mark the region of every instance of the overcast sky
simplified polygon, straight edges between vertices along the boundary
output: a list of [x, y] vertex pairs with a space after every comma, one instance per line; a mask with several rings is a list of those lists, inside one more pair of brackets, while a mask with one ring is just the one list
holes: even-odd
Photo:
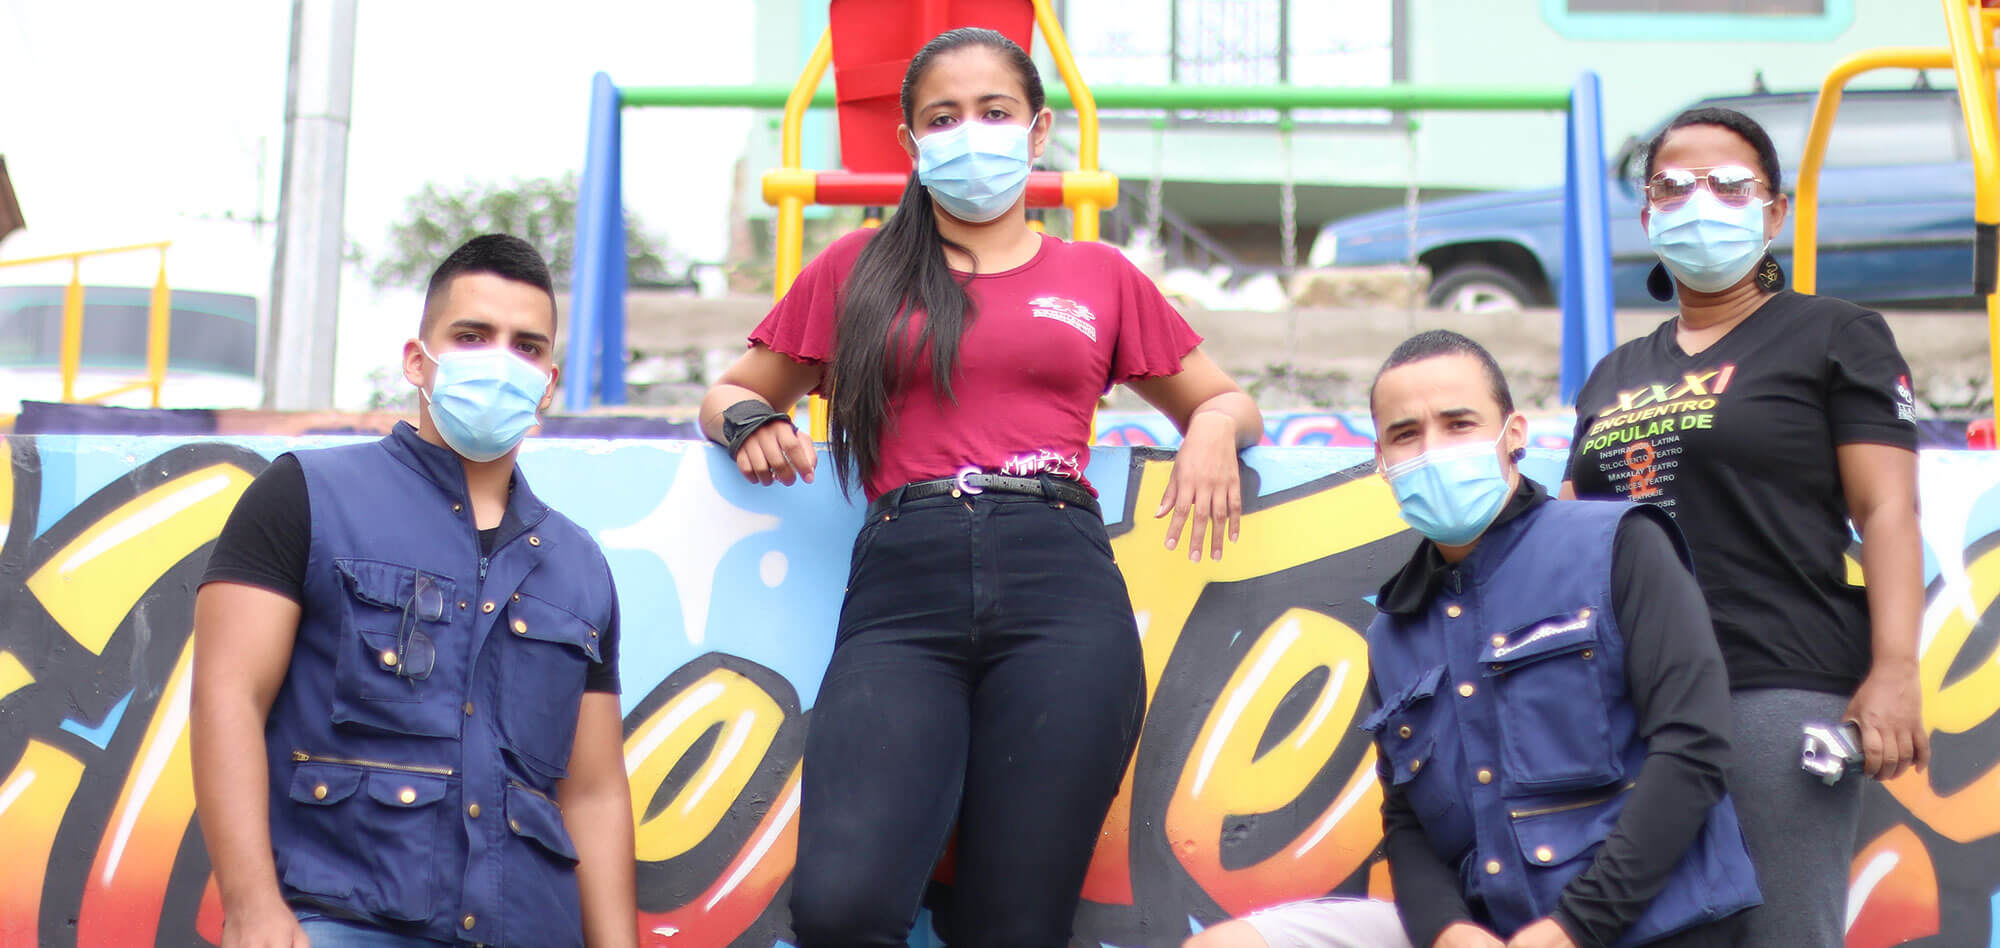
[[[275, 216], [280, 173], [291, 6], [286, 0], [0, 0], [0, 140], [29, 228], [7, 239], [2, 255], [11, 258], [130, 242], [178, 238], [171, 264], [175, 285], [268, 294], [268, 269], [258, 262], [247, 224], [202, 224], [231, 214], [247, 220], [259, 209], [259, 159], [264, 160], [263, 212]], [[346, 233], [366, 251], [379, 250], [406, 197], [426, 184], [553, 176], [583, 166], [591, 76], [601, 69], [621, 85], [739, 83], [751, 79], [751, 3], [708, 0], [362, 0], [358, 14], [345, 219]], [[711, 110], [644, 110], [625, 113], [626, 205], [676, 250], [702, 260], [719, 259], [725, 247], [729, 174], [749, 128], [749, 113]], [[388, 316], [349, 309], [369, 295], [350, 277], [343, 284], [342, 376], [363, 370], [355, 345], [376, 345]]]

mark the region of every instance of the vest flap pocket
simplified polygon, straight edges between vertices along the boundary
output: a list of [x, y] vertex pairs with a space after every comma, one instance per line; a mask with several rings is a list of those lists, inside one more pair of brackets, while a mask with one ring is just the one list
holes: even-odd
[[1533, 805], [1523, 801], [1510, 801], [1509, 814], [1524, 862], [1528, 865], [1554, 866], [1584, 856], [1610, 835], [1623, 808], [1617, 804], [1633, 784], [1628, 783], [1622, 786], [1547, 798], [1550, 802]]
[[358, 768], [307, 763], [295, 768], [289, 791], [290, 799], [301, 804], [323, 806], [336, 804], [350, 797], [360, 785], [363, 774]]
[[506, 794], [506, 806], [509, 829], [515, 834], [536, 844], [552, 856], [572, 864], [579, 858], [563, 823], [559, 807], [545, 795], [528, 788], [515, 781], [509, 781]]
[[579, 650], [594, 662], [601, 661], [599, 630], [570, 611], [533, 595], [524, 592], [515, 594], [509, 609], [507, 632], [517, 638], [567, 645]]
[[1575, 611], [1550, 617], [1489, 641], [1482, 650], [1480, 661], [1488, 665], [1490, 672], [1503, 672], [1513, 667], [1541, 659], [1595, 647], [1599, 639], [1596, 611], [1586, 607]]
[[444, 616], [444, 604], [455, 598], [455, 584], [447, 578], [426, 572], [422, 574], [425, 588], [419, 596], [418, 569], [378, 560], [355, 558], [336, 558], [333, 565], [355, 599], [386, 609], [401, 610], [412, 604], [419, 612], [418, 618], [428, 621], [440, 621]]
[[367, 783], [367, 794], [378, 803], [397, 808], [410, 808], [426, 806], [444, 798], [448, 784], [442, 777], [409, 773], [376, 772], [369, 775]]
[[1413, 683], [1387, 700], [1361, 723], [1360, 730], [1372, 732], [1380, 731], [1390, 718], [1418, 702], [1433, 697], [1446, 672], [1446, 666], [1439, 665], [1419, 674]]
[[1416, 778], [1430, 765], [1436, 738], [1426, 732], [1396, 750], [1389, 756], [1392, 769], [1392, 783], [1398, 787]]

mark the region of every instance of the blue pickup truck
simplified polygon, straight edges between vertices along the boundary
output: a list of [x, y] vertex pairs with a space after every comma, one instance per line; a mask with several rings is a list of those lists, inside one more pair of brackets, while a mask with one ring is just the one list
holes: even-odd
[[[1956, 89], [1920, 87], [1906, 90], [1849, 92], [1843, 96], [1821, 176], [1818, 292], [1867, 304], [1957, 304], [1971, 297], [1974, 173]], [[1431, 270], [1431, 306], [1474, 313], [1554, 304], [1562, 272], [1562, 188], [1485, 193], [1422, 203], [1417, 210], [1415, 258]], [[1658, 306], [1645, 290], [1645, 276], [1656, 260], [1639, 221], [1644, 140], [1632, 138], [1611, 161], [1608, 194], [1615, 296], [1618, 307]], [[1411, 258], [1406, 213], [1399, 207], [1331, 222], [1318, 233], [1308, 259], [1315, 267], [1401, 263]], [[1778, 149], [1786, 191], [1793, 190], [1817, 92], [1717, 96], [1694, 104], [1741, 110], [1768, 129]], [[1788, 267], [1793, 236], [1790, 218], [1773, 248]]]

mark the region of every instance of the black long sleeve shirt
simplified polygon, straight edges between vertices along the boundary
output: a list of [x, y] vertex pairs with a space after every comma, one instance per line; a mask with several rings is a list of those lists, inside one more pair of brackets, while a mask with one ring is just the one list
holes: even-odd
[[[1633, 517], [1623, 521], [1614, 540], [1611, 589], [1615, 616], [1626, 643], [1626, 676], [1640, 738], [1647, 744], [1647, 756], [1619, 819], [1590, 867], [1569, 882], [1552, 917], [1581, 948], [1602, 948], [1615, 942], [1662, 888], [1723, 792], [1730, 722], [1727, 675], [1701, 591], [1664, 528], [1651, 518]], [[1462, 920], [1483, 924], [1464, 899], [1457, 870], [1436, 856], [1416, 815], [1387, 774], [1382, 774], [1385, 845], [1403, 925], [1413, 944], [1428, 948], [1445, 927]], [[1392, 614], [1422, 613], [1453, 568], [1427, 540], [1382, 589], [1377, 606]], [[1507, 522], [1550, 498], [1528, 478], [1524, 477], [1492, 526]]]

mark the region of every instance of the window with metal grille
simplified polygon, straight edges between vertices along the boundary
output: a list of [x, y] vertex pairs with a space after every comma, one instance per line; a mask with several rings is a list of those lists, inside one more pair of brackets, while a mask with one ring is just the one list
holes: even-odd
[[[1233, 85], [1382, 86], [1400, 78], [1403, 48], [1397, 27], [1405, 0], [1079, 0], [1061, 5], [1065, 32], [1087, 81], [1104, 85]], [[1295, 113], [1297, 121], [1385, 122], [1390, 114], [1385, 110], [1308, 110]], [[1175, 120], [1226, 123], [1275, 121], [1275, 114], [1267, 110], [1180, 113]]]

